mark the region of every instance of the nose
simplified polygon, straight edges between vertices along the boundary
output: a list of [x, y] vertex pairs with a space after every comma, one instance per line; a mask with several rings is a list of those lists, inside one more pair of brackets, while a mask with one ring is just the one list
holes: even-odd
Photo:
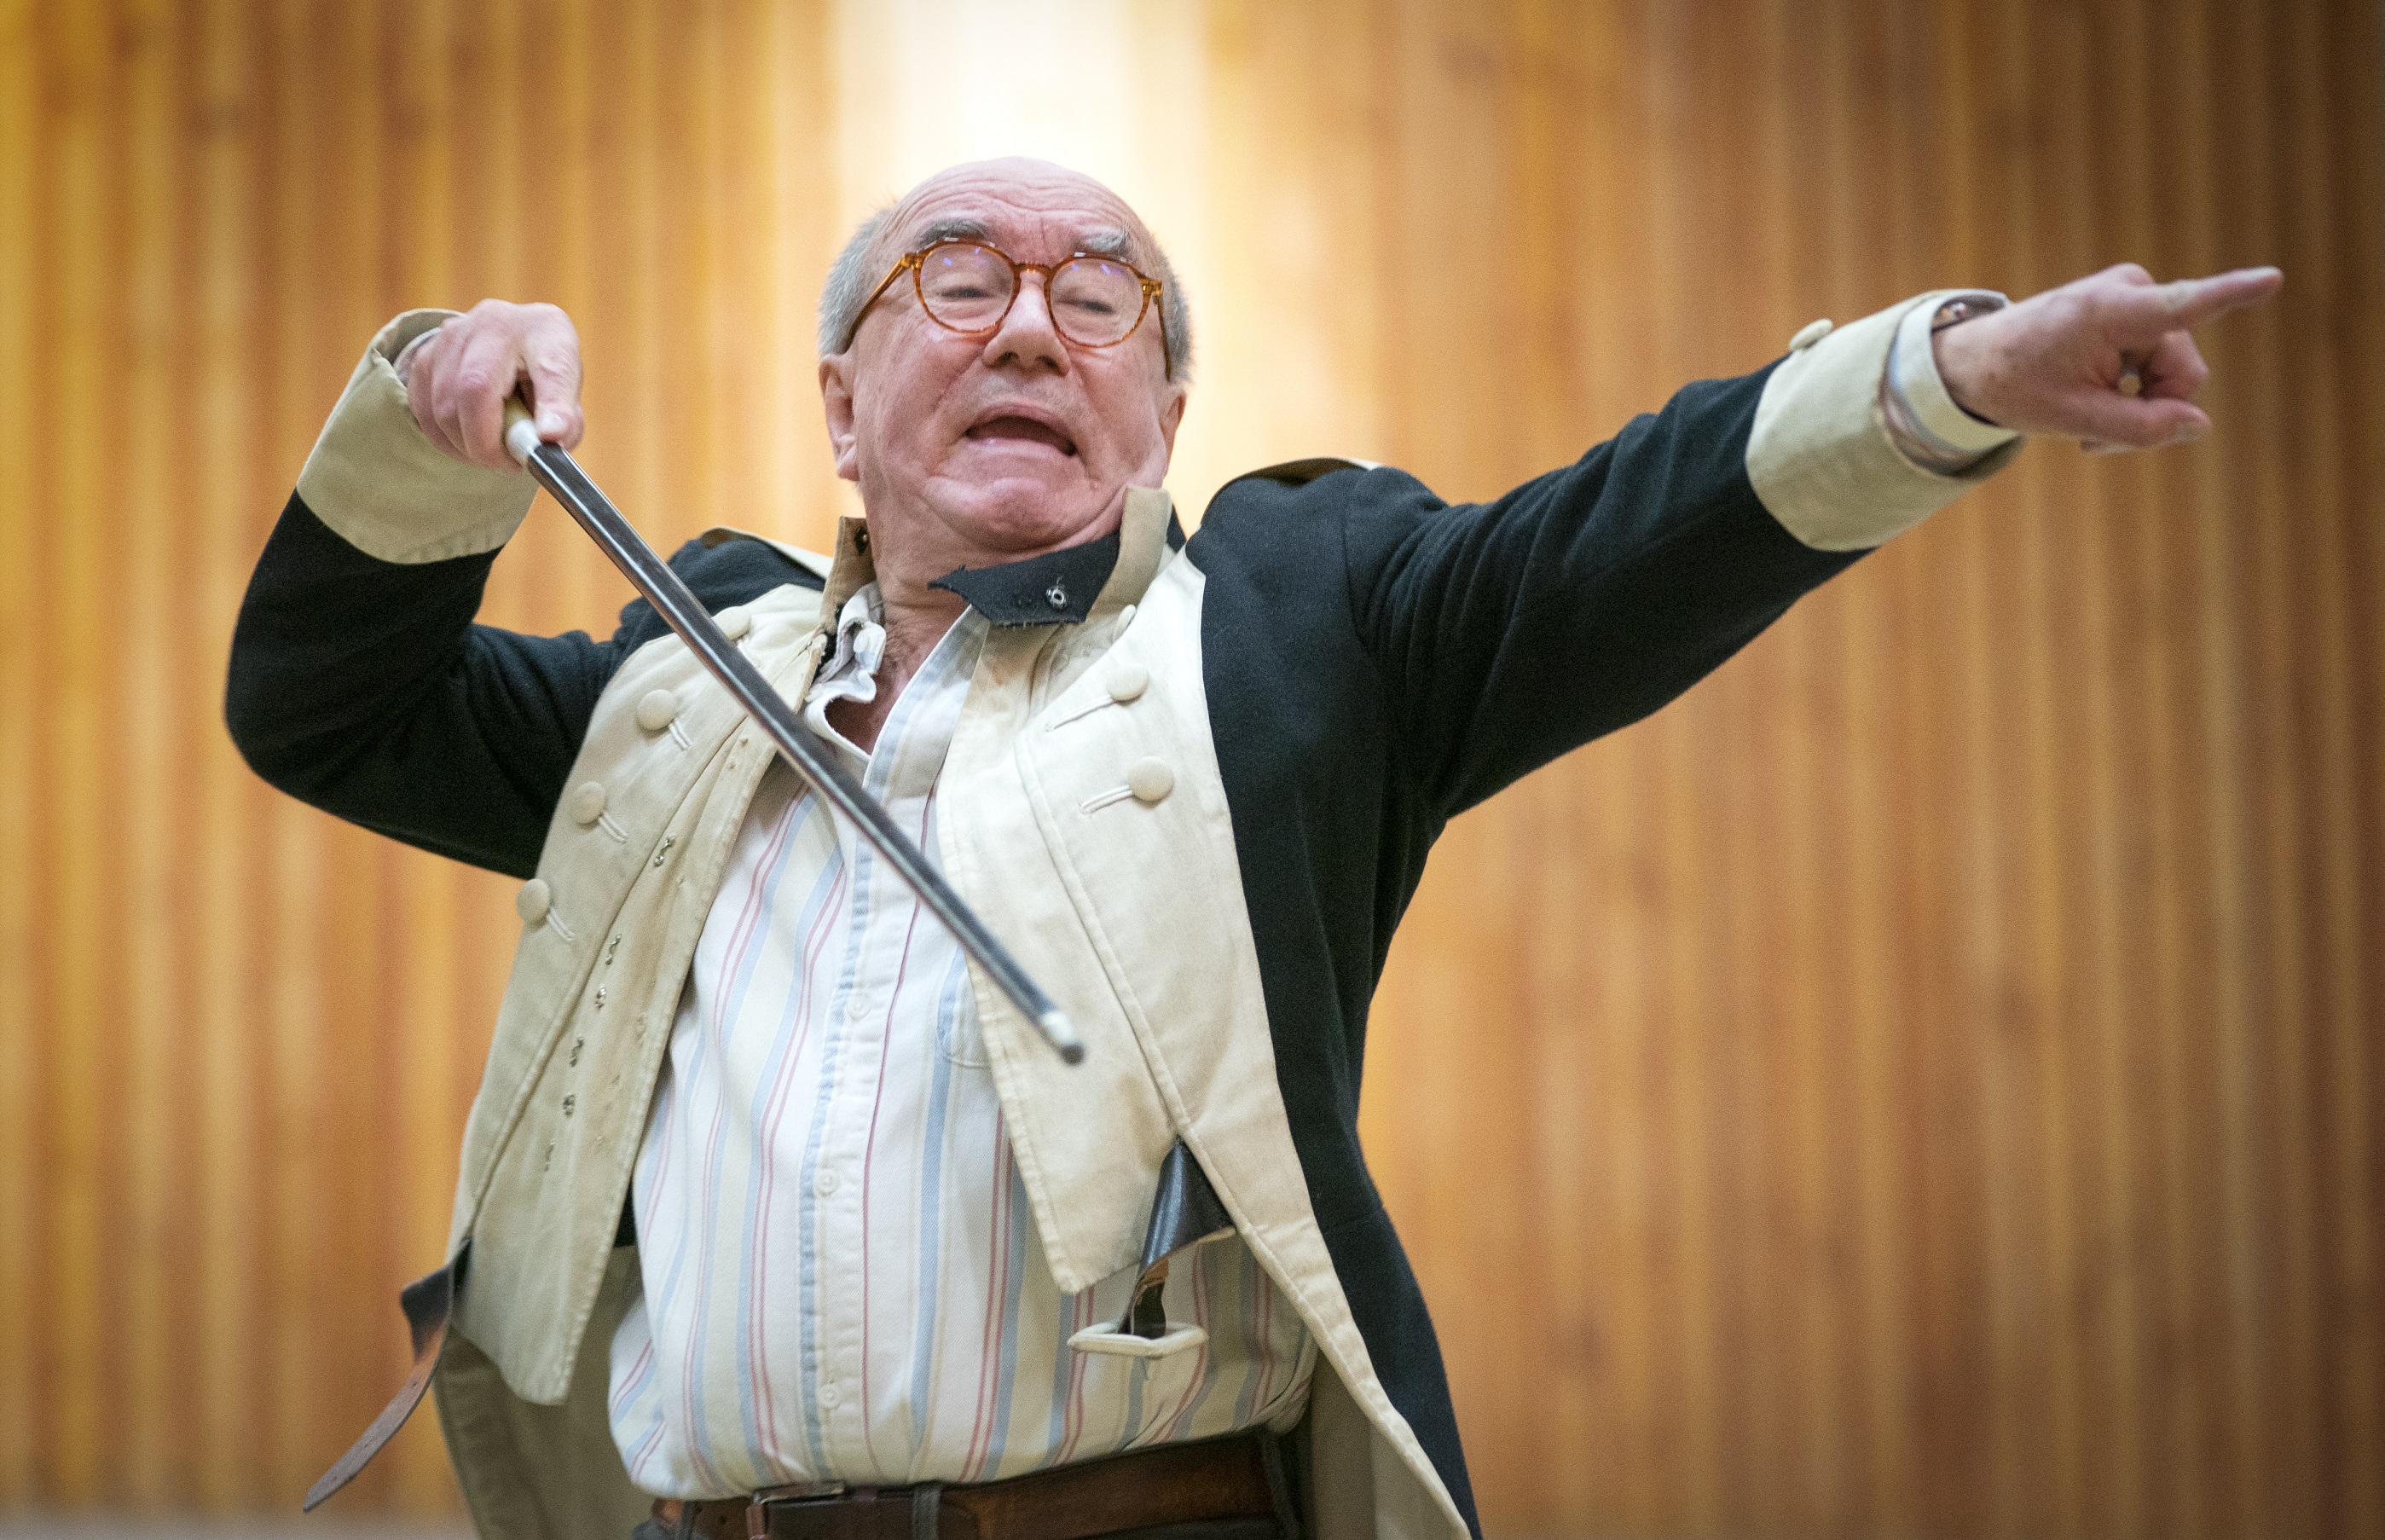
[[1037, 270], [1020, 273], [1020, 290], [1000, 324], [986, 341], [982, 360], [990, 367], [1022, 367], [1030, 369], [1047, 369], [1057, 374], [1067, 374], [1071, 367], [1068, 350], [1054, 323], [1049, 306], [1049, 275]]

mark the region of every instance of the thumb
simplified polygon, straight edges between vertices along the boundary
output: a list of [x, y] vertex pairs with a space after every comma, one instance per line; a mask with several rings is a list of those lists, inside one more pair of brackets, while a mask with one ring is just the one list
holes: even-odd
[[530, 323], [521, 340], [521, 371], [529, 381], [529, 394], [540, 438], [571, 448], [578, 444], [583, 430], [580, 395], [582, 369], [577, 332], [565, 313], [553, 306], [530, 307]]
[[584, 426], [579, 397], [577, 359], [557, 357], [553, 351], [532, 348], [523, 366], [529, 382], [528, 394], [540, 438], [571, 448], [581, 440]]

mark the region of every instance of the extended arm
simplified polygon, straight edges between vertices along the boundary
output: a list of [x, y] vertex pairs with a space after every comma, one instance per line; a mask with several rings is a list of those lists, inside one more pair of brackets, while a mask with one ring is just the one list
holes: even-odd
[[1346, 540], [1353, 620], [1380, 670], [1421, 785], [1444, 813], [1456, 811], [1567, 749], [1656, 708], [1721, 662], [1813, 586], [1999, 470], [2019, 449], [2017, 440], [1947, 471], [1911, 454], [1909, 437], [1891, 432], [1882, 399], [1899, 342], [1920, 341], [1920, 384], [1970, 414], [2011, 428], [2151, 446], [2197, 433], [2209, 421], [2191, 401], [2204, 374], [2186, 328], [2266, 295], [2279, 280], [2268, 269], [2154, 286], [2137, 269], [2111, 269], [1931, 336], [1927, 326], [1942, 295], [1930, 294], [1813, 339], [1760, 374], [1692, 386], [1580, 460], [1481, 507], [1448, 507], [1397, 473], [1375, 473], [1351, 506]]

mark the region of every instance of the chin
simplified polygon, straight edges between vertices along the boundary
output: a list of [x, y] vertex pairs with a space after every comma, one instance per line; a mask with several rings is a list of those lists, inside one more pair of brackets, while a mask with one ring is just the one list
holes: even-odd
[[1035, 479], [1004, 478], [994, 482], [971, 485], [950, 504], [950, 517], [978, 541], [993, 549], [1029, 553], [1067, 545], [1084, 537], [1105, 514], [1111, 500], [1077, 478], [1060, 487]]

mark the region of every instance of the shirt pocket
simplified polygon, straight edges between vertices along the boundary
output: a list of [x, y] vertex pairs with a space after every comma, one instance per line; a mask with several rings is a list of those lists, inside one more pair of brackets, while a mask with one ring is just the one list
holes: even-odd
[[957, 978], [940, 993], [936, 1020], [936, 1039], [938, 1050], [948, 1062], [962, 1068], [990, 1070], [989, 1058], [965, 964], [956, 962], [954, 971]]

